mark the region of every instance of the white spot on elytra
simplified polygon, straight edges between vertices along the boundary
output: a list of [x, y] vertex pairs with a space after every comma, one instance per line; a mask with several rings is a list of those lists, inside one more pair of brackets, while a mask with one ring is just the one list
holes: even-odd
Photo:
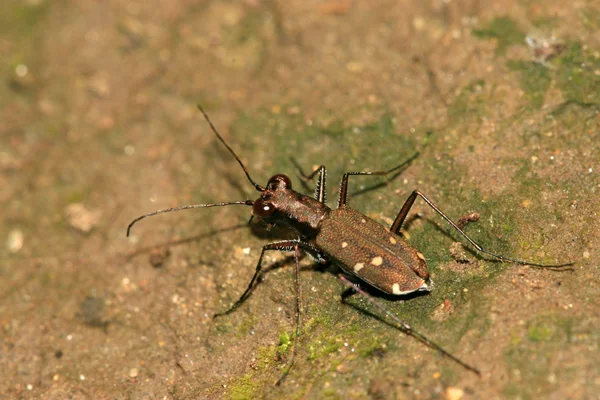
[[394, 283], [392, 287], [392, 290], [393, 294], [399, 295], [402, 294], [400, 287], [398, 283]]
[[342, 248], [346, 248], [348, 245], [348, 243], [346, 242], [342, 242], [341, 246]]
[[419, 252], [417, 252], [418, 259], [419, 257], [421, 260], [425, 260], [425, 258], [423, 254]]
[[364, 263], [356, 263], [353, 268], [354, 272], [358, 272], [364, 267]]
[[397, 241], [394, 237], [390, 237], [389, 240], [392, 244], [396, 244], [397, 242]]
[[375, 257], [371, 260], [371, 264], [376, 266], [380, 266], [383, 262], [383, 261], [382, 257], [378, 256], [376, 257]]

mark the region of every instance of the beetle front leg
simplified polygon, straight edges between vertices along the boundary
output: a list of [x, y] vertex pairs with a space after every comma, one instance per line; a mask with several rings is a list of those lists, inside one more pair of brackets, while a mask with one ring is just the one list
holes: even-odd
[[282, 385], [281, 384], [285, 379], [294, 365], [295, 358], [297, 350], [297, 345], [298, 339], [300, 335], [301, 321], [301, 289], [300, 278], [299, 255], [299, 247], [297, 243], [294, 247], [295, 263], [296, 291], [296, 331], [294, 340], [293, 344], [292, 353], [288, 367], [276, 383], [277, 386]]
[[227, 310], [223, 312], [214, 314], [213, 318], [215, 318], [229, 314], [239, 307], [249, 296], [259, 275], [260, 275], [262, 268], [262, 262], [265, 252], [269, 250], [289, 251], [294, 250], [294, 248], [302, 243], [298, 240], [287, 240], [283, 241], [270, 243], [265, 245], [262, 250], [256, 266], [255, 272], [247, 288], [237, 301]]

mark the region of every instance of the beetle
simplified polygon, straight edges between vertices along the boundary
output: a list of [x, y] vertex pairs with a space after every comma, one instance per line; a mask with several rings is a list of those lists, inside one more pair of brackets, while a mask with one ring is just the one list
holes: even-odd
[[[249, 181], [260, 194], [259, 199], [207, 204], [198, 204], [164, 209], [142, 215], [131, 222], [126, 230], [129, 237], [132, 226], [142, 219], [158, 214], [187, 209], [237, 205], [252, 206], [252, 219], [260, 220], [269, 225], [286, 224], [299, 234], [297, 239], [285, 240], [269, 243], [263, 246], [253, 277], [240, 298], [226, 311], [215, 314], [215, 318], [231, 313], [247, 299], [262, 270], [262, 261], [266, 251], [294, 251], [296, 268], [297, 299], [296, 306], [296, 339], [300, 334], [300, 304], [299, 249], [309, 253], [320, 264], [331, 262], [339, 266], [343, 272], [339, 277], [346, 285], [363, 296], [399, 325], [401, 330], [471, 371], [479, 375], [479, 370], [454, 356], [398, 318], [344, 275], [350, 276], [389, 295], [399, 296], [417, 292], [431, 291], [433, 285], [424, 255], [401, 236], [400, 229], [415, 201], [419, 197], [456, 230], [478, 251], [501, 261], [544, 268], [561, 268], [574, 263], [547, 265], [509, 258], [486, 250], [472, 239], [420, 191], [414, 190], [407, 199], [390, 227], [386, 227], [348, 206], [348, 181], [351, 176], [384, 176], [403, 168], [419, 156], [419, 152], [401, 164], [387, 171], [374, 171], [348, 172], [344, 174], [341, 183], [337, 209], [331, 209], [326, 204], [326, 168], [323, 164], [308, 176], [302, 175], [303, 179], [309, 180], [318, 175], [314, 197], [303, 195], [293, 189], [291, 179], [283, 174], [272, 175], [265, 186], [261, 186], [252, 179], [245, 165], [217, 130], [200, 104], [199, 109], [217, 138], [235, 158]], [[281, 383], [293, 366], [296, 347], [294, 342], [292, 355], [287, 369], [277, 383]]]

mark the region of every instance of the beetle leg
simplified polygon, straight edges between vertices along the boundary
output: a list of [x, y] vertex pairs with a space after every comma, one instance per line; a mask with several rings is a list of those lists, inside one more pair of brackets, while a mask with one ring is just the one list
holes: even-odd
[[247, 288], [236, 302], [227, 310], [223, 312], [217, 313], [212, 317], [215, 318], [229, 314], [239, 307], [249, 296], [262, 270], [262, 262], [265, 252], [270, 250], [287, 251], [293, 251], [297, 245], [302, 248], [307, 247], [307, 250], [311, 251], [313, 250], [310, 245], [299, 240], [285, 240], [266, 244], [262, 250], [256, 266], [255, 272]]
[[308, 175], [305, 174], [295, 159], [292, 158], [292, 161], [300, 175], [301, 179], [305, 182], [312, 180], [317, 173], [319, 174], [316, 188], [314, 198], [323, 204], [325, 204], [326, 200], [326, 175], [327, 173], [326, 168], [323, 164], [317, 169]]
[[297, 346], [297, 342], [300, 335], [301, 319], [301, 288], [300, 279], [299, 256], [299, 248], [297, 243], [294, 247], [295, 265], [296, 289], [296, 332], [293, 344], [292, 353], [289, 364], [286, 370], [275, 384], [278, 386], [282, 383], [289, 373], [293, 366], [295, 358]]
[[407, 323], [401, 320], [384, 306], [369, 295], [357, 285], [352, 283], [342, 275], [338, 276], [347, 286], [361, 295], [388, 317], [392, 319], [397, 324], [396, 326], [404, 333], [415, 338], [427, 346], [441, 353], [442, 355], [451, 359], [465, 368], [475, 373], [480, 376], [481, 374], [479, 370], [454, 356], [442, 348], [442, 347], [425, 336], [416, 331]]
[[491, 256], [501, 261], [513, 262], [518, 264], [538, 267], [543, 268], [559, 268], [572, 265], [574, 263], [568, 263], [553, 265], [542, 264], [509, 258], [486, 250], [472, 239], [456, 224], [447, 216], [434, 204], [424, 195], [420, 191], [416, 190], [411, 193], [396, 218], [390, 229], [394, 233], [398, 233], [409, 211], [417, 197], [418, 196], [422, 198], [430, 207], [444, 219], [455, 229], [474, 247], [480, 252]]
[[367, 175], [384, 176], [401, 168], [407, 165], [419, 156], [419, 151], [410, 158], [399, 165], [389, 170], [385, 171], [379, 171], [371, 172], [367, 171], [355, 172], [348, 172], [344, 174], [340, 186], [340, 193], [338, 203], [338, 207], [347, 206], [347, 194], [348, 182], [349, 176], [363, 175]]

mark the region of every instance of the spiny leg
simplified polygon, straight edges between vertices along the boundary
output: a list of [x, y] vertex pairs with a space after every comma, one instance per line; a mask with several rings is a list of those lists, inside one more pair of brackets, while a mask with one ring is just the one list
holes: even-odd
[[292, 354], [289, 365], [284, 373], [276, 383], [276, 385], [280, 385], [288, 375], [294, 364], [296, 352], [297, 341], [300, 335], [301, 323], [301, 290], [299, 260], [299, 247], [313, 253], [318, 261], [324, 258], [322, 256], [314, 246], [299, 240], [286, 240], [265, 245], [262, 250], [257, 264], [255, 273], [252, 278], [250, 283], [240, 298], [235, 302], [231, 308], [224, 312], [216, 314], [212, 317], [214, 318], [228, 314], [236, 309], [247, 299], [262, 269], [262, 261], [265, 251], [270, 250], [289, 251], [293, 250], [295, 257], [296, 293], [296, 334], [292, 350]]
[[292, 355], [288, 366], [286, 370], [279, 379], [276, 383], [277, 386], [282, 385], [281, 384], [285, 379], [294, 365], [295, 356], [296, 356], [297, 343], [300, 335], [301, 323], [301, 289], [300, 278], [299, 255], [299, 248], [297, 243], [294, 247], [295, 263], [296, 291], [296, 332], [292, 349]]
[[425, 336], [416, 331], [409, 325], [401, 320], [379, 302], [369, 295], [357, 285], [351, 283], [348, 279], [341, 275], [338, 277], [348, 286], [368, 300], [368, 301], [396, 323], [401, 331], [408, 335], [413, 337], [429, 347], [435, 350], [467, 369], [475, 373], [480, 376], [480, 371], [474, 367], [462, 361], [445, 350], [440, 346]]
[[414, 190], [406, 201], [400, 211], [390, 229], [394, 233], [398, 234], [399, 231], [409, 211], [417, 197], [418, 196], [422, 198], [430, 207], [444, 219], [455, 229], [474, 247], [479, 251], [483, 253], [491, 256], [501, 261], [511, 262], [523, 265], [526, 265], [543, 268], [559, 268], [573, 265], [573, 262], [554, 265], [540, 264], [527, 261], [513, 259], [500, 255], [491, 252], [486, 250], [472, 239], [456, 224], [425, 196], [420, 191]]
[[325, 205], [326, 199], [326, 168], [323, 164], [317, 169], [308, 175], [305, 174], [297, 162], [292, 158], [292, 162], [293, 162], [300, 175], [301, 179], [305, 182], [311, 181], [318, 172], [319, 176], [315, 190], [315, 199]]
[[340, 193], [338, 203], [338, 207], [346, 206], [347, 202], [347, 194], [348, 182], [349, 176], [363, 175], [380, 176], [384, 176], [388, 174], [398, 170], [403, 167], [407, 165], [419, 156], [419, 152], [416, 152], [413, 156], [399, 165], [389, 170], [385, 171], [379, 171], [371, 172], [367, 171], [355, 172], [349, 172], [344, 174], [341, 182], [340, 189]]
[[256, 266], [255, 272], [247, 288], [236, 302], [227, 310], [223, 312], [214, 314], [213, 319], [222, 316], [229, 314], [239, 307], [249, 296], [256, 281], [262, 269], [262, 260], [266, 251], [270, 250], [287, 251], [293, 250], [297, 246], [301, 246], [304, 244], [298, 240], [287, 240], [283, 241], [275, 242], [264, 245]]

